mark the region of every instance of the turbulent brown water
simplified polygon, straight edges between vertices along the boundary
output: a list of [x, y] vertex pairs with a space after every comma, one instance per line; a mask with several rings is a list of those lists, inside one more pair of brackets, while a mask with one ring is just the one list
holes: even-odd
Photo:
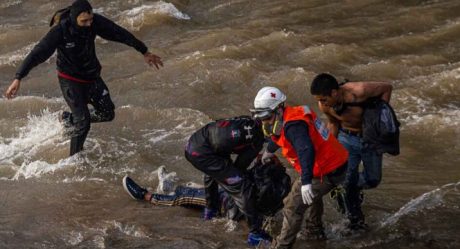
[[[317, 111], [316, 104], [309, 94], [309, 83], [318, 72], [330, 72], [340, 79], [390, 81], [394, 86], [392, 101], [402, 124], [401, 156], [384, 158], [384, 178], [379, 188], [366, 192], [364, 208], [371, 229], [368, 233], [343, 236], [345, 220], [335, 211], [330, 200], [326, 201], [325, 225], [329, 240], [320, 244], [299, 240], [295, 248], [460, 248], [460, 54], [460, 2], [456, 0], [358, 0], [350, 1], [298, 0], [205, 0], [199, 1], [93, 0], [95, 10], [130, 30], [164, 60], [165, 66], [159, 71], [146, 67], [141, 55], [127, 46], [97, 39], [97, 51], [103, 67], [103, 74], [117, 108], [114, 122], [93, 125], [83, 154], [68, 159], [69, 141], [63, 137], [58, 115], [67, 108], [59, 89], [55, 68], [55, 57], [34, 69], [22, 84], [19, 97], [11, 101], [0, 98], [0, 248], [245, 248], [246, 226], [242, 223], [233, 231], [227, 231], [225, 221], [202, 222], [199, 212], [182, 208], [156, 207], [129, 199], [121, 185], [122, 176], [128, 174], [143, 184], [154, 187], [157, 182], [156, 169], [162, 165], [178, 174], [182, 181], [200, 181], [201, 175], [183, 158], [183, 146], [189, 135], [209, 120], [248, 113], [258, 89], [266, 85], [277, 86], [287, 93], [289, 104], [309, 104]], [[3, 91], [10, 83], [18, 66], [37, 41], [47, 32], [49, 17], [71, 1], [27, 0], [1, 0], [0, 6], [0, 86]]]

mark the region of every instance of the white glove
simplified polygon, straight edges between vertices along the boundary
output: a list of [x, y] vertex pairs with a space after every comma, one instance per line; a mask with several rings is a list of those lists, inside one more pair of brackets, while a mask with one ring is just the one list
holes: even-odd
[[312, 184], [305, 184], [307, 185], [302, 185], [301, 188], [302, 199], [304, 204], [310, 205], [313, 203], [313, 199], [315, 195], [314, 194], [312, 188]]
[[274, 156], [274, 153], [271, 153], [266, 150], [265, 150], [262, 155], [261, 160], [262, 164], [266, 164], [270, 162]]

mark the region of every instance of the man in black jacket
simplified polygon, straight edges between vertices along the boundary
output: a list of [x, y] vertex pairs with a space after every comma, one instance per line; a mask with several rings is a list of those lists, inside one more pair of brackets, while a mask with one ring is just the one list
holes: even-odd
[[[261, 229], [262, 223], [262, 217], [257, 210], [256, 203], [256, 198], [252, 182], [245, 173], [251, 162], [255, 159], [262, 148], [265, 140], [261, 127], [261, 123], [248, 117], [243, 116], [234, 118], [218, 120], [210, 123], [195, 132], [190, 138], [185, 149], [185, 157], [194, 167], [205, 174], [204, 181], [206, 198], [205, 219], [210, 219], [217, 214], [219, 207], [219, 202], [218, 185], [232, 197], [241, 212], [246, 216], [250, 231], [247, 242], [250, 246], [256, 246], [261, 242], [271, 241], [271, 237]], [[232, 153], [237, 155], [234, 161], [231, 157]]]
[[[110, 97], [108, 88], [100, 76], [101, 66], [95, 52], [95, 39], [97, 35], [105, 39], [122, 43], [132, 47], [145, 56], [144, 60], [151, 66], [158, 68], [163, 65], [161, 58], [149, 52], [144, 43], [136, 38], [128, 31], [103, 16], [93, 13], [91, 4], [85, 0], [75, 0], [71, 6], [56, 13], [49, 26], [53, 26], [46, 36], [32, 50], [18, 69], [14, 80], [4, 94], [9, 100], [17, 94], [22, 79], [29, 73], [31, 69], [47, 60], [57, 48], [57, 72], [60, 85], [64, 97], [72, 113], [64, 112], [62, 118], [74, 128], [71, 133], [70, 156], [81, 151], [92, 122], [105, 122], [113, 120], [115, 107]], [[89, 110], [87, 104], [91, 104], [95, 110]]]

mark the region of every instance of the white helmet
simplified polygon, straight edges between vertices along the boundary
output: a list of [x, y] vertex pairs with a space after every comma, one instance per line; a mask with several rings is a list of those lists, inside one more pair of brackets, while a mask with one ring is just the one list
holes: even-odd
[[275, 87], [262, 87], [257, 94], [254, 100], [254, 109], [251, 109], [251, 112], [253, 112], [255, 118], [260, 118], [267, 115], [271, 113], [281, 104], [286, 100], [286, 95], [277, 88]]

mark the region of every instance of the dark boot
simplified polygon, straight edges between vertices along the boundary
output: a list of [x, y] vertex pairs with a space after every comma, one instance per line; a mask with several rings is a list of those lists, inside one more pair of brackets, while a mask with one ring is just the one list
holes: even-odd
[[352, 218], [350, 219], [350, 223], [348, 224], [348, 228], [353, 231], [367, 231], [369, 230], [369, 226], [365, 223], [364, 218], [365, 217], [360, 217], [358, 218]]
[[327, 239], [322, 226], [312, 227], [314, 226], [307, 226], [306, 228], [301, 230], [298, 235], [297, 237], [302, 240], [319, 241], [325, 240]]

